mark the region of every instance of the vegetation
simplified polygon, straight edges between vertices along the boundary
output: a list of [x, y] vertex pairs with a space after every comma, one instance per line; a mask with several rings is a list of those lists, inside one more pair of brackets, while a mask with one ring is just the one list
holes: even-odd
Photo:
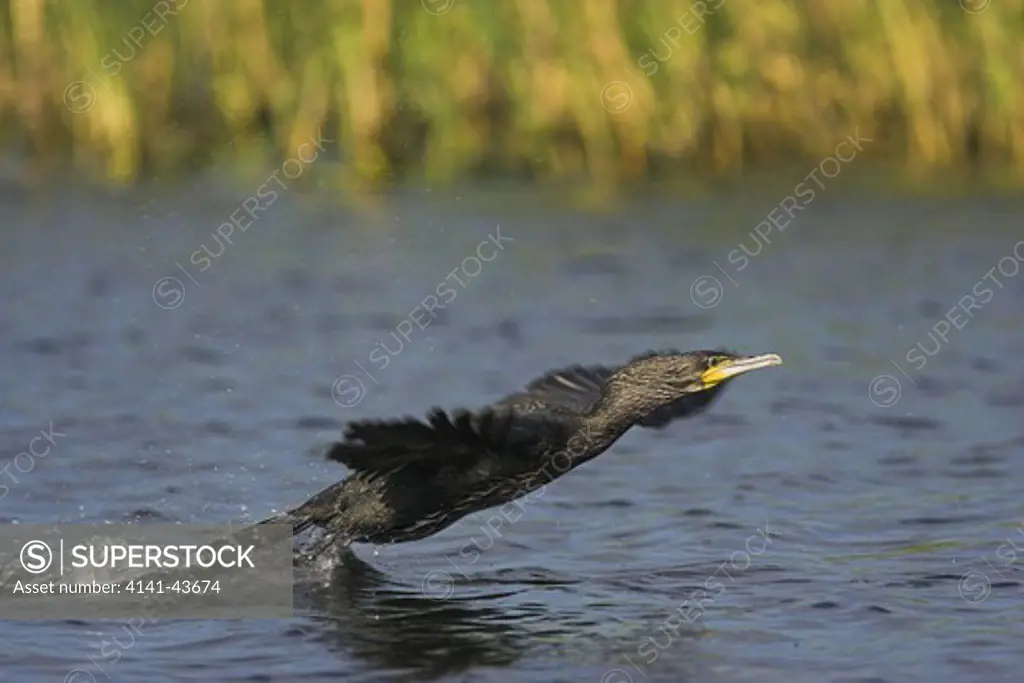
[[44, 171], [65, 165], [118, 182], [204, 165], [253, 150], [286, 158], [321, 128], [350, 177], [372, 185], [411, 175], [435, 181], [488, 174], [559, 178], [589, 177], [608, 185], [678, 169], [721, 172], [833, 153], [838, 142], [856, 130], [873, 141], [872, 158], [924, 169], [993, 168], [1024, 178], [1024, 0], [887, 0], [97, 0], [0, 0], [0, 113], [5, 149], [22, 153]]

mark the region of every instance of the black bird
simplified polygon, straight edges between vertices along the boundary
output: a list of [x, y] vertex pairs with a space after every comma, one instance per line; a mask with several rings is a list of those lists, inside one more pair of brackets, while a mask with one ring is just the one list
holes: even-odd
[[669, 351], [646, 352], [617, 367], [576, 365], [548, 373], [527, 385], [524, 390], [476, 411], [432, 409], [425, 421], [413, 418], [385, 421], [361, 421], [348, 424], [342, 441], [332, 445], [325, 457], [344, 464], [352, 471], [346, 479], [325, 489], [294, 509], [261, 522], [291, 524], [296, 535], [315, 525], [326, 532], [313, 551], [315, 555], [335, 542], [345, 545], [353, 541], [380, 544], [418, 540], [439, 532], [466, 515], [519, 498], [601, 454], [634, 425], [661, 429], [672, 421], [698, 414], [708, 407], [731, 378], [748, 371], [781, 364], [778, 354], [742, 356], [726, 351]]

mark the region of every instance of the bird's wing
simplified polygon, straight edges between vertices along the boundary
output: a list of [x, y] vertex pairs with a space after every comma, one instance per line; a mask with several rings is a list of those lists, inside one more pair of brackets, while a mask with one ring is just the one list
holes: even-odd
[[549, 372], [527, 384], [522, 391], [502, 399], [498, 404], [514, 404], [524, 401], [534, 401], [547, 405], [559, 406], [577, 412], [584, 412], [601, 397], [604, 385], [618, 368], [598, 365], [583, 366], [574, 365]]
[[[522, 391], [508, 396], [495, 403], [496, 406], [537, 404], [562, 407], [577, 413], [586, 411], [601, 397], [605, 384], [613, 374], [629, 363], [658, 355], [680, 353], [673, 349], [646, 352], [633, 357], [627, 364], [615, 366], [593, 365], [575, 365], [551, 371], [528, 383]], [[675, 420], [695, 415], [708, 407], [718, 392], [711, 390], [691, 394], [657, 410], [639, 423], [642, 427], [661, 428]]]
[[379, 472], [414, 463], [446, 464], [456, 467], [469, 467], [486, 453], [504, 453], [510, 451], [512, 446], [524, 447], [524, 430], [529, 441], [529, 430], [515, 429], [516, 416], [508, 410], [486, 409], [474, 413], [462, 410], [449, 413], [434, 407], [425, 420], [413, 418], [379, 421], [360, 421], [347, 424], [343, 440], [332, 445], [326, 455], [327, 459], [342, 463], [352, 471]]

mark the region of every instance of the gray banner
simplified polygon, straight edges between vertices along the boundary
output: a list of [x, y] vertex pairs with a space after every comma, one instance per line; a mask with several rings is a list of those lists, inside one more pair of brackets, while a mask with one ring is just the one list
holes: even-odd
[[288, 618], [293, 616], [293, 546], [291, 525], [271, 524], [239, 529], [206, 525], [4, 525], [0, 525], [0, 619], [122, 618], [126, 617], [227, 619], [248, 618]]

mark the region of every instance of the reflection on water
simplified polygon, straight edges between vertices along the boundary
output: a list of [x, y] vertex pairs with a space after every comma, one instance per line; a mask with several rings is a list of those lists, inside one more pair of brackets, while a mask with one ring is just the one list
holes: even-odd
[[452, 596], [446, 600], [430, 600], [416, 587], [402, 587], [352, 553], [334, 568], [327, 583], [304, 591], [297, 600], [297, 612], [308, 614], [315, 637], [346, 656], [358, 658], [370, 669], [394, 671], [413, 670], [430, 677], [463, 671], [476, 666], [510, 666], [519, 658], [526, 646], [524, 636], [508, 613], [493, 605], [507, 594], [501, 592], [483, 596], [464, 597]]
[[[110, 680], [195, 681], [391, 680], [520, 681], [1017, 680], [1024, 508], [1013, 482], [1022, 476], [1020, 275], [1008, 275], [964, 316], [948, 316], [1019, 240], [1020, 204], [1006, 200], [874, 201], [821, 197], [737, 271], [720, 269], [779, 198], [766, 191], [698, 201], [647, 198], [606, 217], [586, 217], [516, 195], [473, 193], [442, 198], [407, 191], [370, 213], [350, 212], [319, 196], [285, 196], [200, 272], [186, 261], [238, 202], [239, 193], [210, 182], [179, 190], [140, 189], [121, 197], [92, 198], [67, 189], [43, 199], [5, 195], [0, 370], [8, 388], [0, 405], [0, 518], [9, 521], [245, 522], [299, 502], [346, 472], [322, 459], [323, 448], [350, 419], [421, 414], [431, 406], [471, 407], [499, 397], [552, 367], [578, 362], [619, 362], [645, 349], [730, 347], [740, 351], [778, 351], [787, 361], [779, 371], [737, 381], [708, 414], [661, 431], [638, 430], [497, 525], [490, 510], [422, 542], [377, 548], [358, 546], [330, 568], [304, 568], [296, 590], [296, 618], [284, 621], [172, 621], [149, 624], [128, 643], [121, 623], [27, 622], [0, 626], [4, 675], [20, 682], [62, 680], [76, 668]], [[458, 270], [498, 226], [511, 242], [470, 278]], [[772, 542], [755, 554], [749, 540], [763, 528]], [[99, 654], [116, 637], [121, 645], [116, 658]], [[906, 361], [913, 348], [927, 355], [924, 366]]]

